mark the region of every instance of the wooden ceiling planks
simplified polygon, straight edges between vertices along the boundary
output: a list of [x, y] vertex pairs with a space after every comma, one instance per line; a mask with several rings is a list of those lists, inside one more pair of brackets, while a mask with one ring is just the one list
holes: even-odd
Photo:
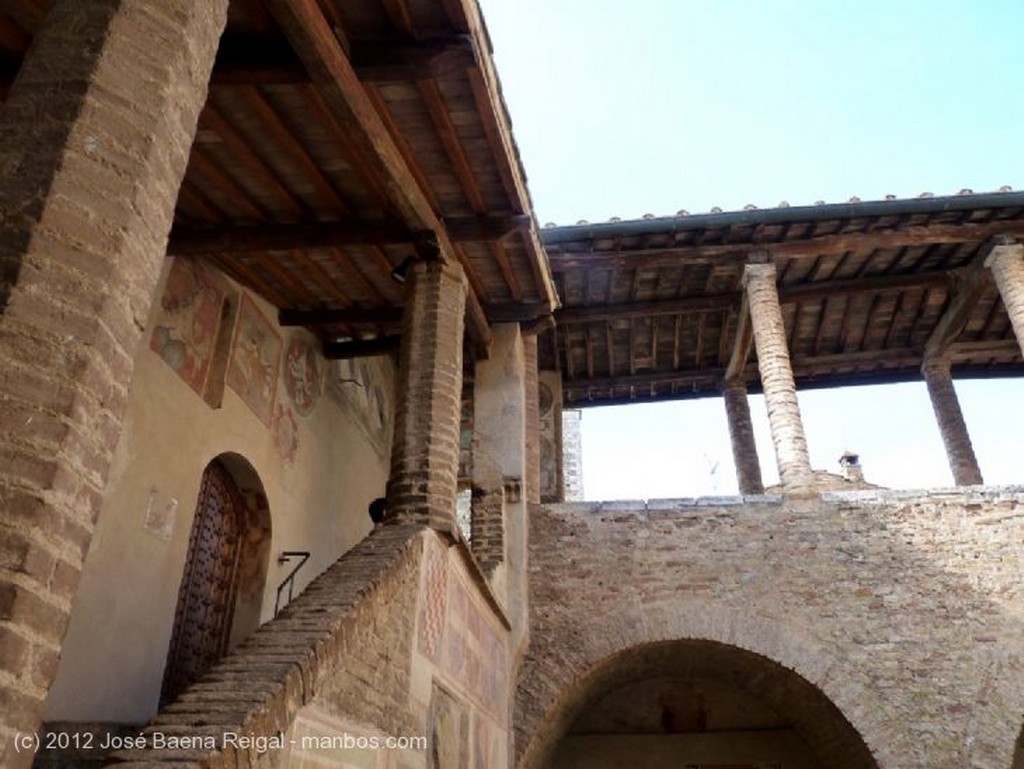
[[[592, 374], [578, 366], [562, 373], [569, 404], [593, 405], [717, 394], [725, 376], [742, 376], [752, 392], [760, 388], [748, 330], [737, 327], [742, 307], [741, 279], [744, 260], [757, 251], [776, 263], [782, 312], [799, 385], [813, 387], [909, 379], [920, 366], [928, 339], [942, 321], [952, 286], [966, 281], [990, 237], [1024, 232], [1024, 194], [998, 194], [940, 199], [704, 215], [547, 229], [542, 233], [565, 303], [554, 315], [564, 336], [599, 322], [607, 331], [589, 338], [593, 360], [630, 361]], [[1005, 343], [1009, 325], [997, 292], [988, 276], [978, 295], [961, 301], [971, 311], [951, 332], [945, 348], [961, 376], [1024, 371], [1019, 349]], [[600, 276], [615, 275], [613, 285], [601, 291]], [[542, 346], [542, 365], [547, 365], [550, 346]], [[622, 321], [626, 334], [612, 333]], [[969, 354], [960, 345], [972, 343]]]
[[[533, 318], [549, 313], [558, 300], [533, 220], [530, 201], [490, 53], [490, 42], [476, 3], [447, 0], [233, 0], [175, 217], [176, 229], [219, 229], [247, 240], [244, 225], [400, 222], [413, 236], [407, 244], [365, 242], [332, 248], [322, 242], [278, 242], [288, 231], [275, 232], [275, 252], [230, 248], [200, 254], [283, 309], [354, 309], [371, 313], [402, 308], [403, 292], [390, 280], [391, 269], [412, 252], [427, 257], [433, 249], [463, 264], [470, 278], [467, 326], [479, 353], [484, 354], [490, 338], [489, 316]], [[0, 99], [4, 97], [43, 18], [47, 0], [13, 0], [0, 15]], [[447, 222], [467, 222], [470, 214], [481, 222], [469, 239], [450, 237]], [[519, 216], [511, 229], [499, 231], [490, 225]]]

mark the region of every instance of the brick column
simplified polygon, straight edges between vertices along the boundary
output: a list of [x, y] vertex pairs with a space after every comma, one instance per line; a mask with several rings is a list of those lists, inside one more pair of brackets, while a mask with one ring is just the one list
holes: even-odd
[[423, 523], [444, 532], [454, 532], [458, 472], [466, 280], [460, 264], [441, 261], [421, 261], [413, 262], [408, 273], [397, 386], [396, 419], [387, 495], [389, 512], [398, 521]]
[[741, 380], [735, 379], [723, 383], [723, 394], [739, 490], [740, 494], [763, 494], [764, 490], [750, 413], [746, 384]]
[[0, 722], [0, 765], [19, 768], [31, 764], [31, 752], [16, 752], [11, 736], [38, 728], [45, 696], [52, 682], [83, 559], [87, 552], [119, 431], [137, 347], [162, 265], [174, 208], [226, 14], [227, 0], [56, 0], [39, 31], [0, 114], [0, 382]]
[[744, 279], [758, 363], [781, 482], [785, 492], [791, 494], [807, 494], [815, 492], [815, 488], [788, 350], [786, 337], [775, 280], [776, 272], [773, 264], [747, 264], [745, 270]]
[[1024, 246], [1015, 243], [996, 245], [984, 263], [991, 271], [1012, 324], [1018, 342], [1024, 353]]
[[983, 483], [982, 477], [952, 380], [949, 360], [938, 358], [930, 361], [926, 361], [922, 369], [933, 408], [945, 446], [954, 481], [957, 486], [972, 485], [979, 485]]

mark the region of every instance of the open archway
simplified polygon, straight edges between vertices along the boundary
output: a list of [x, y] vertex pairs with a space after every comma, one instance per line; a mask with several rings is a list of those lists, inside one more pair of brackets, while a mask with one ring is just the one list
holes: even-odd
[[259, 626], [262, 602], [269, 558], [271, 524], [268, 506], [261, 481], [249, 462], [239, 455], [228, 452], [215, 458], [205, 468], [196, 504], [175, 612], [174, 624], [164, 674], [160, 700], [163, 704], [174, 699], [224, 655]]
[[758, 654], [731, 645], [703, 640], [682, 640], [642, 644], [610, 656], [586, 673], [565, 696], [557, 712], [561, 727], [553, 732], [545, 745], [535, 745], [525, 765], [539, 769], [615, 769], [640, 765], [648, 769], [684, 769], [703, 768], [760, 769], [785, 765], [789, 769], [865, 769], [878, 766], [862, 738], [838, 708], [814, 685], [790, 669]]

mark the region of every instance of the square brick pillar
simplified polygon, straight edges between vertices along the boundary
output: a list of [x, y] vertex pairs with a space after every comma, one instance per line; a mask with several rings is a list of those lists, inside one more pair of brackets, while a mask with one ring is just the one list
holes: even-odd
[[[474, 511], [473, 550], [489, 575], [496, 593], [505, 598], [505, 606], [512, 628], [514, 649], [525, 638], [527, 622], [527, 499], [524, 480], [528, 474], [528, 393], [531, 378], [527, 375], [527, 338], [521, 334], [517, 323], [494, 326], [491, 352], [488, 359], [478, 361], [475, 367], [473, 461]], [[490, 514], [484, 538], [478, 540], [476, 522]], [[495, 497], [501, 498], [502, 505], [481, 504]], [[496, 514], [501, 516], [500, 521], [492, 520]]]
[[461, 265], [443, 260], [417, 260], [408, 270], [397, 386], [395, 429], [387, 494], [389, 513], [395, 521], [420, 523], [456, 535], [457, 526], [455, 518], [459, 454], [466, 279]]
[[764, 494], [764, 489], [750, 413], [746, 384], [741, 380], [736, 379], [724, 382], [723, 395], [738, 485], [740, 494]]
[[816, 490], [794, 381], [776, 283], [776, 271], [773, 264], [747, 264], [743, 276], [761, 379], [781, 482], [785, 493], [799, 495], [813, 494]]
[[1003, 243], [994, 247], [984, 263], [991, 271], [1000, 293], [1003, 303], [1006, 308], [1019, 345], [1024, 353], [1024, 245], [1016, 243]]
[[922, 369], [933, 408], [943, 440], [954, 481], [957, 486], [972, 485], [981, 485], [983, 481], [981, 473], [953, 383], [949, 361], [942, 357], [924, 362]]
[[38, 728], [45, 696], [52, 683], [83, 559], [88, 550], [132, 378], [133, 359], [154, 293], [176, 202], [226, 14], [228, 0], [56, 0], [36, 36], [0, 115], [0, 367], [0, 714], [0, 765], [19, 768], [31, 764], [31, 752], [17, 751], [12, 737]]

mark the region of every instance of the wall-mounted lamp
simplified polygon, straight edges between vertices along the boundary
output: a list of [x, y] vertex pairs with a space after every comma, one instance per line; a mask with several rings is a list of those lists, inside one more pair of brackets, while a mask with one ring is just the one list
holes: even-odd
[[406, 281], [406, 276], [409, 269], [416, 257], [412, 255], [408, 255], [391, 272], [391, 278], [396, 282], [403, 285]]

